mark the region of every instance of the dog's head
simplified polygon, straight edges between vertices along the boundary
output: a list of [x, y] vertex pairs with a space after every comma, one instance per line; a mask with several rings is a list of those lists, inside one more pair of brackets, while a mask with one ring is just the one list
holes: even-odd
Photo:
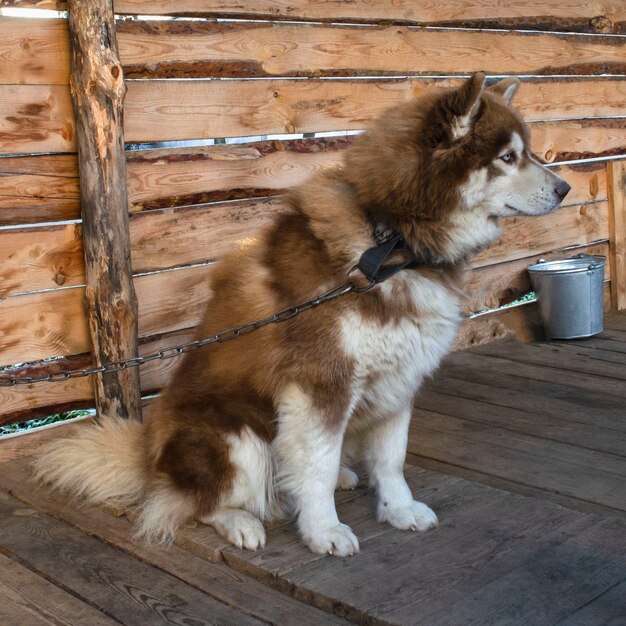
[[442, 109], [447, 120], [448, 133], [442, 145], [442, 151], [459, 149], [466, 154], [472, 166], [466, 181], [460, 188], [460, 199], [467, 209], [479, 208], [485, 213], [494, 217], [525, 215], [535, 216], [549, 213], [557, 207], [571, 188], [567, 183], [535, 159], [530, 151], [528, 128], [510, 104], [519, 86], [519, 80], [514, 78], [504, 80], [485, 90], [483, 74], [476, 74], [457, 90], [450, 93], [441, 100]]
[[477, 73], [457, 88], [431, 93], [391, 110], [371, 127], [348, 153], [346, 173], [356, 189], [360, 201], [375, 218], [402, 232], [408, 240], [427, 245], [435, 255], [453, 262], [488, 245], [499, 235], [498, 218], [510, 216], [536, 216], [548, 213], [557, 208], [570, 189], [566, 182], [537, 161], [530, 150], [528, 127], [510, 103], [519, 86], [517, 78], [505, 79], [486, 89], [484, 73]]

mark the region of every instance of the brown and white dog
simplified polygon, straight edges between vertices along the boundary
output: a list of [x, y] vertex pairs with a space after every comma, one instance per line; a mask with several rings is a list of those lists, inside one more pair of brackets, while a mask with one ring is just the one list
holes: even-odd
[[286, 502], [295, 514], [302, 539], [314, 552], [346, 556], [359, 551], [357, 536], [337, 518], [333, 490], [354, 487], [358, 477], [348, 466], [362, 461], [378, 498], [378, 520], [400, 529], [425, 530], [438, 525], [434, 511], [414, 499], [402, 473], [413, 400], [424, 377], [431, 375], [451, 346], [459, 323], [463, 267], [469, 258], [499, 237], [498, 217], [545, 214], [557, 208], [570, 186], [535, 160], [529, 149], [529, 129], [509, 103], [520, 82], [508, 78], [485, 90], [483, 74], [476, 74], [454, 90], [437, 90], [389, 110], [354, 141], [341, 167], [321, 172], [289, 194], [287, 210], [253, 240], [247, 240], [216, 267], [212, 275], [213, 296], [197, 335], [201, 338], [251, 320], [264, 318], [286, 306], [296, 304], [342, 283], [363, 252], [373, 246], [376, 226], [402, 234], [423, 265], [399, 272], [367, 293], [347, 295], [278, 325], [266, 327], [236, 341], [188, 352], [145, 423], [106, 419], [98, 426], [81, 429], [75, 438], [54, 443], [37, 459], [36, 477], [91, 501], [138, 507], [138, 533], [151, 541], [169, 541], [182, 523], [193, 518], [210, 525], [235, 545], [253, 550], [265, 544], [264, 522], [273, 519]]

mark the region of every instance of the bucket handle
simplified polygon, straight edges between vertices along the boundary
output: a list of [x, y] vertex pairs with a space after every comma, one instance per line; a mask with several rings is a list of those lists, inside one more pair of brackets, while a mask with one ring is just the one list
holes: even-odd
[[[591, 260], [586, 270], [592, 270], [603, 265], [606, 261], [606, 255], [589, 255], [584, 253], [580, 253], [571, 258], [578, 259], [582, 259], [587, 258]], [[538, 264], [542, 264], [547, 263], [547, 260], [543, 258], [538, 259]]]
[[587, 258], [591, 260], [587, 269], [591, 270], [603, 265], [606, 260], [606, 255], [589, 255], [582, 253], [578, 253], [574, 258], [582, 259]]

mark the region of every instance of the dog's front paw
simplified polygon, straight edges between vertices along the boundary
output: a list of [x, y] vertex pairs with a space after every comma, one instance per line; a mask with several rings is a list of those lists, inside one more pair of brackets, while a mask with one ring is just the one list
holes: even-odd
[[393, 507], [382, 502], [379, 504], [378, 515], [379, 521], [388, 523], [396, 528], [403, 530], [419, 531], [422, 532], [438, 526], [438, 519], [435, 513], [426, 505], [417, 501], [413, 501], [409, 506]]
[[250, 513], [244, 510], [236, 509], [225, 509], [218, 512], [209, 518], [200, 520], [204, 523], [209, 524], [225, 539], [239, 548], [244, 548], [254, 551], [265, 546], [266, 536], [263, 525], [260, 520]]
[[359, 551], [359, 543], [357, 538], [348, 525], [342, 524], [338, 524], [322, 531], [322, 532], [303, 536], [304, 541], [313, 552], [320, 554], [329, 554], [341, 557], [352, 556]]

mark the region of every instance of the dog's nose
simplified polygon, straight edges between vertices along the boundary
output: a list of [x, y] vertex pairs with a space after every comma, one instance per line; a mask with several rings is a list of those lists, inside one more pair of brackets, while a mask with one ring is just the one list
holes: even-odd
[[569, 192], [571, 190], [571, 186], [564, 180], [559, 180], [556, 185], [555, 191], [561, 202]]

